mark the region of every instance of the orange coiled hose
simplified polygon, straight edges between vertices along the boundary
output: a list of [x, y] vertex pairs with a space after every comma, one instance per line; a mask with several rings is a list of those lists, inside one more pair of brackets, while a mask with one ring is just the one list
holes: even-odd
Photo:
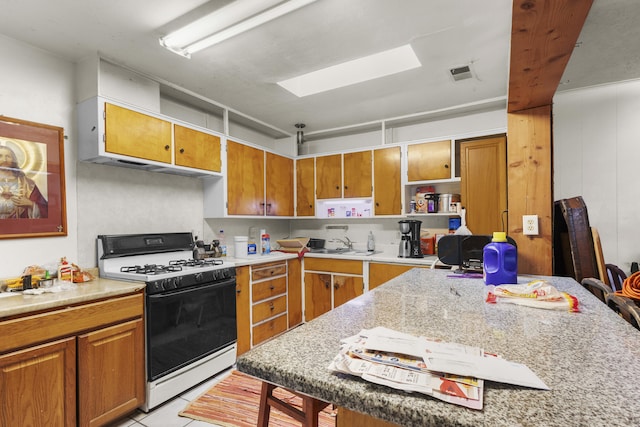
[[640, 300], [640, 271], [634, 273], [630, 276], [625, 279], [622, 286], [622, 290], [619, 292], [615, 292], [622, 294], [622, 295], [633, 299]]

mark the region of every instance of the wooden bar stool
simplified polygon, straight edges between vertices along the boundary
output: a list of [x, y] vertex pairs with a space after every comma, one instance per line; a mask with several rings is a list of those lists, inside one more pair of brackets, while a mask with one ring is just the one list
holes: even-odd
[[302, 398], [302, 410], [299, 409], [273, 396], [273, 390], [279, 387], [266, 381], [262, 383], [258, 421], [257, 427], [268, 427], [271, 407], [275, 408], [298, 421], [302, 423], [302, 427], [318, 427], [318, 413], [330, 404], [282, 387], [281, 388]]

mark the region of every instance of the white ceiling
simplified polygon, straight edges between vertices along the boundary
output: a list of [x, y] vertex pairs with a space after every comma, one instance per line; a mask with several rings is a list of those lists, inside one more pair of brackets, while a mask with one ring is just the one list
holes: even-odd
[[[290, 133], [295, 133], [294, 123], [305, 123], [309, 132], [471, 104], [484, 105], [488, 100], [505, 99], [507, 92], [509, 46], [512, 0], [321, 0], [249, 32], [197, 53], [187, 60], [159, 46], [158, 38], [192, 19], [229, 2], [224, 0], [1, 0], [0, 33], [55, 53], [73, 62], [96, 54], [120, 64], [185, 88]], [[595, 0], [579, 41], [562, 80], [561, 90], [640, 77], [640, 2], [636, 0]], [[277, 85], [278, 81], [380, 51], [400, 46], [410, 42], [423, 66], [418, 69], [299, 99]], [[471, 65], [473, 79], [454, 82], [447, 70], [462, 65]]]

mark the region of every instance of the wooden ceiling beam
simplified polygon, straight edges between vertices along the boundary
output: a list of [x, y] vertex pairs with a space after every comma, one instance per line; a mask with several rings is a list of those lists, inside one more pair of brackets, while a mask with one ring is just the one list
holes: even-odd
[[594, 0], [514, 0], [513, 2], [508, 103], [508, 112], [514, 112], [546, 105], [550, 105], [592, 4]]

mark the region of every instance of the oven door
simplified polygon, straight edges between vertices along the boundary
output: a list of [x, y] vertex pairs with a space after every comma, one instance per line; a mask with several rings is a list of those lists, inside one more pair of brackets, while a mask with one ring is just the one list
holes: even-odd
[[235, 278], [224, 281], [199, 285], [195, 287], [146, 296], [147, 373], [149, 382], [191, 363], [233, 343], [237, 340], [236, 317], [236, 291]]

